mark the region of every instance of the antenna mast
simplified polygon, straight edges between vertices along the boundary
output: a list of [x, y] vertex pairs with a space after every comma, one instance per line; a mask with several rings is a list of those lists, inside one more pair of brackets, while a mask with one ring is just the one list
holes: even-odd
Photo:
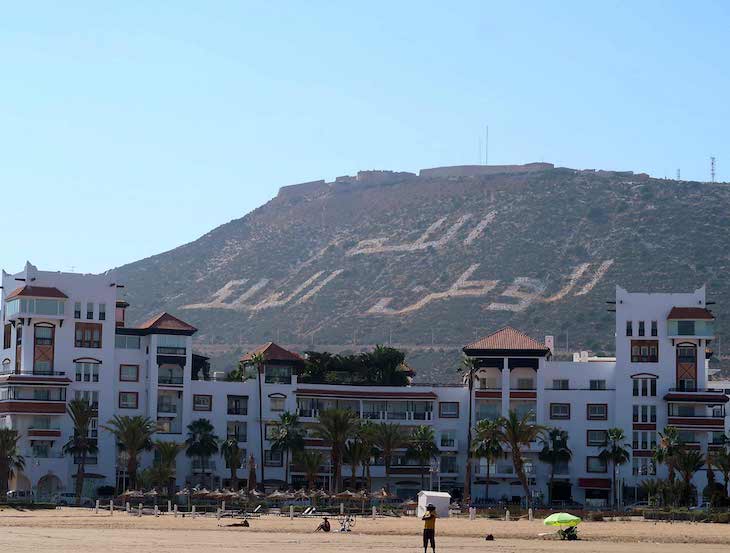
[[715, 156], [711, 156], [710, 158], [711, 166], [711, 182], [715, 184], [716, 166], [716, 160]]
[[489, 140], [489, 127], [487, 124], [486, 129], [486, 135], [485, 156], [485, 165], [488, 165], [488, 160]]

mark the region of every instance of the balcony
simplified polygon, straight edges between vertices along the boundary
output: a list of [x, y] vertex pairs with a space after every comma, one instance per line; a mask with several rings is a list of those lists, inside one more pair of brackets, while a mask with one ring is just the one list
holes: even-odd
[[228, 415], [243, 416], [247, 416], [247, 408], [245, 407], [228, 407], [227, 412]]
[[191, 468], [193, 473], [198, 474], [208, 473], [212, 473], [216, 471], [216, 462], [209, 460], [201, 463], [201, 459], [194, 459]]
[[176, 415], [178, 412], [178, 405], [174, 404], [162, 403], [157, 405], [157, 413], [159, 414]]
[[182, 386], [184, 383], [184, 376], [160, 375], [158, 377], [158, 384], [164, 386]]
[[676, 427], [680, 429], [684, 428], [689, 429], [708, 429], [720, 431], [724, 429], [724, 423], [725, 419], [724, 415], [702, 415], [674, 416], [670, 415], [668, 418], [668, 425]]
[[247, 434], [239, 433], [231, 433], [227, 434], [227, 440], [229, 440], [234, 439], [236, 442], [241, 443], [246, 443], [247, 441]]
[[668, 393], [664, 395], [664, 400], [670, 402], [682, 402], [708, 404], [722, 404], [726, 403], [730, 400], [723, 390], [718, 390], [709, 388], [705, 389], [699, 388], [692, 386], [683, 386], [678, 388], [670, 388]]

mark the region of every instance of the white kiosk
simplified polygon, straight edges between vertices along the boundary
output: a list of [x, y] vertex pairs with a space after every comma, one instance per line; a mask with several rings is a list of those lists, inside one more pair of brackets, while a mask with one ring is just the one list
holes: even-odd
[[423, 516], [426, 511], [426, 507], [429, 503], [435, 505], [438, 518], [447, 518], [449, 515], [449, 509], [451, 501], [451, 497], [449, 493], [445, 492], [431, 491], [424, 491], [426, 490], [418, 492], [418, 500], [417, 515], [419, 518]]

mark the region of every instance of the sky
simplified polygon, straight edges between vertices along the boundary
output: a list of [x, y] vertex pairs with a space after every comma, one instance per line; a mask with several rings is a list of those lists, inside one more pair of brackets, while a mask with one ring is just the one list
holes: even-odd
[[280, 186], [376, 169], [412, 171], [435, 166], [484, 163], [485, 128], [489, 126], [489, 164], [507, 164], [545, 161], [568, 167], [646, 172], [658, 177], [710, 180], [710, 156], [717, 156], [717, 180], [730, 181], [730, 3], [721, 1], [488, 2], [391, 2], [201, 2], [18, 2], [5, 4], [0, 22], [0, 267], [15, 272], [28, 260], [45, 270], [99, 272], [180, 246], [272, 199]]

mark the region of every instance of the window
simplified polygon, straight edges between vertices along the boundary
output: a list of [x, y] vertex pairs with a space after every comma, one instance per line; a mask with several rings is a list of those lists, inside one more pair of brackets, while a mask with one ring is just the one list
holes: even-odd
[[633, 336], [632, 321], [626, 321], [626, 336]]
[[553, 382], [553, 387], [552, 385], [553, 390], [568, 390], [569, 388], [569, 380], [567, 379], [554, 379]]
[[440, 458], [440, 473], [449, 473], [453, 474], [458, 473], [457, 457], [454, 455], [442, 455]]
[[570, 403], [550, 403], [550, 419], [565, 420], [570, 419]]
[[5, 324], [4, 326], [3, 341], [3, 349], [9, 349], [11, 346], [11, 339], [12, 325], [10, 324]]
[[105, 320], [106, 318], [106, 304], [100, 302], [99, 307], [99, 314], [98, 319], [101, 320]]
[[632, 448], [635, 450], [651, 450], [655, 448], [657, 444], [657, 433], [654, 431], [634, 431], [632, 438]]
[[658, 332], [657, 321], [651, 321], [651, 336], [654, 337], [658, 336]]
[[265, 440], [271, 440], [275, 439], [278, 434], [279, 429], [279, 425], [275, 423], [266, 423], [265, 426]]
[[645, 322], [643, 321], [639, 321], [638, 326], [638, 336], [644, 336], [645, 334]]
[[443, 430], [440, 434], [440, 447], [451, 448], [456, 447], [456, 430]]
[[75, 390], [75, 399], [81, 399], [85, 401], [90, 404], [94, 409], [98, 409], [98, 391], [84, 390]]
[[81, 319], [81, 303], [79, 302], [75, 302], [74, 307], [74, 318], [77, 319]]
[[607, 404], [587, 404], [587, 420], [608, 420], [608, 409]]
[[631, 340], [631, 361], [637, 363], [658, 362], [658, 340]]
[[138, 409], [138, 392], [119, 392], [119, 408], [128, 409]]
[[531, 390], [535, 389], [534, 383], [534, 379], [530, 378], [517, 378], [517, 390]]
[[212, 395], [193, 395], [193, 411], [212, 411]]
[[608, 469], [607, 468], [607, 462], [603, 459], [597, 456], [588, 456], [586, 459], [586, 471], [590, 473], [606, 473]]
[[439, 402], [439, 418], [459, 418], [459, 402]]
[[53, 346], [54, 331], [53, 327], [43, 326], [35, 326], [35, 345]]
[[93, 319], [94, 310], [94, 306], [93, 302], [87, 302], [86, 313], [86, 317], [89, 321]]
[[657, 394], [657, 379], [650, 379], [650, 396], [655, 397]]
[[157, 354], [168, 355], [186, 356], [187, 337], [174, 335], [159, 335], [157, 341], [158, 345], [157, 350]]
[[227, 422], [227, 439], [234, 439], [239, 442], [247, 442], [247, 422]]
[[5, 315], [8, 317], [20, 313], [31, 315], [64, 315], [65, 304], [63, 300], [40, 299], [32, 298], [23, 298], [21, 299], [16, 299], [6, 302], [6, 310]]
[[141, 339], [139, 336], [119, 335], [115, 335], [115, 349], [140, 349]]
[[607, 445], [607, 430], [587, 430], [587, 446], [591, 446], [600, 447]]
[[270, 410], [273, 412], [283, 412], [285, 409], [285, 399], [287, 398], [281, 397], [270, 397]]
[[139, 381], [139, 366], [137, 365], [121, 364], [119, 372], [119, 380], [125, 382], [135, 382]]
[[677, 325], [678, 335], [683, 336], [691, 336], [695, 335], [695, 321], [684, 321], [680, 320]]
[[657, 384], [656, 383], [656, 378], [633, 378], [633, 396], [636, 397], [640, 396], [647, 397], [655, 397], [656, 395]]
[[632, 474], [635, 476], [652, 476], [656, 474], [656, 468], [653, 459], [644, 457], [632, 457]]
[[650, 423], [648, 422], [655, 423], [656, 421], [656, 405], [634, 405], [633, 407], [632, 416], [633, 422]]
[[598, 391], [599, 390], [606, 390], [606, 380], [598, 379], [594, 380], [590, 380], [589, 383], [590, 390]]
[[292, 367], [270, 366], [265, 366], [265, 383], [270, 384], [291, 384], [292, 376]]
[[99, 363], [89, 362], [75, 362], [76, 382], [99, 382]]
[[75, 347], [92, 348], [102, 348], [101, 334], [102, 326], [97, 323], [76, 323], [75, 330]]
[[248, 396], [238, 396], [229, 395], [227, 398], [227, 415], [247, 415], [248, 400]]
[[264, 465], [272, 467], [279, 467], [283, 466], [283, 456], [281, 450], [265, 450], [264, 455]]

